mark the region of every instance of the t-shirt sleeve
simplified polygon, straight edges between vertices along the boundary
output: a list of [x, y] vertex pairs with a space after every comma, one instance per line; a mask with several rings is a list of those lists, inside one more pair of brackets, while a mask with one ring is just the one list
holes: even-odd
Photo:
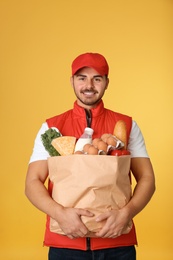
[[34, 146], [32, 154], [30, 158], [29, 163], [40, 160], [47, 160], [48, 157], [50, 157], [49, 153], [46, 151], [41, 139], [41, 135], [45, 133], [46, 130], [48, 130], [48, 126], [47, 123], [43, 123], [40, 129], [37, 134], [34, 144]]
[[146, 157], [148, 158], [149, 156], [147, 152], [147, 151], [144, 139], [141, 131], [139, 127], [135, 121], [132, 122], [132, 127], [129, 139], [129, 141], [127, 149], [130, 151], [131, 155], [132, 158], [139, 157]]

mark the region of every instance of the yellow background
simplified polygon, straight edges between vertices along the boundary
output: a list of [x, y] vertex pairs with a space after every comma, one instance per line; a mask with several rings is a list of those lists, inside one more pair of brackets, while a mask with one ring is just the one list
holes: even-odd
[[0, 221], [0, 258], [7, 260], [47, 260], [47, 248], [42, 246], [44, 231], [45, 215], [31, 205], [24, 195], [24, 184], [28, 161], [31, 153], [36, 133], [46, 118], [53, 116], [71, 108], [75, 97], [69, 82], [71, 61], [79, 54], [87, 51], [102, 53], [108, 60], [110, 67], [110, 84], [104, 98], [105, 106], [117, 111], [131, 115], [137, 121], [143, 132], [156, 175], [157, 190], [149, 205], [135, 219], [139, 245], [137, 249], [138, 260], [173, 260], [173, 209], [173, 159], [172, 155], [173, 143], [173, 105], [172, 58], [173, 30], [172, 22], [173, 0], [89, 0], [85, 1], [77, 0], [0, 0], [0, 107], [1, 125], [0, 129], [1, 143], [1, 185], [0, 206], [1, 210]]

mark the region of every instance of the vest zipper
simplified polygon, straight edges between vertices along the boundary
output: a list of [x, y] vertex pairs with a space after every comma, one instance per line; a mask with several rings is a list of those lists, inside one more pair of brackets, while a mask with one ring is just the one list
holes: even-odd
[[[90, 127], [91, 129], [92, 116], [91, 111], [86, 109], [85, 110], [86, 115], [87, 127]], [[86, 240], [87, 250], [90, 250], [90, 237], [87, 237]]]
[[91, 111], [86, 109], [85, 110], [86, 115], [87, 127], [91, 128], [92, 116]]
[[87, 250], [88, 250], [92, 249], [90, 247], [90, 237], [88, 237], [86, 238]]

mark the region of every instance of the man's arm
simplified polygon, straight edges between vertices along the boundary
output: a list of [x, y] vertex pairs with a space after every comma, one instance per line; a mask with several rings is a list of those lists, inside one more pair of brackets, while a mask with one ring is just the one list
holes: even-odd
[[155, 180], [153, 168], [149, 158], [132, 158], [131, 161], [131, 170], [136, 180], [137, 184], [134, 190], [133, 196], [127, 206], [129, 209], [131, 214], [131, 218], [132, 218], [136, 215], [147, 205], [155, 191]]
[[35, 207], [47, 214], [48, 214], [53, 217], [55, 213], [54, 212], [54, 207], [55, 207], [59, 206], [61, 209], [60, 205], [57, 205], [52, 199], [49, 194], [47, 189], [44, 184], [48, 176], [48, 167], [46, 159], [34, 162], [30, 163], [28, 168], [25, 185], [25, 193], [28, 198]]
[[86, 210], [80, 209], [65, 208], [61, 205], [55, 202], [51, 197], [47, 189], [44, 184], [48, 176], [48, 167], [47, 160], [42, 160], [30, 163], [28, 169], [26, 179], [25, 189], [25, 193], [28, 198], [34, 206], [54, 219], [58, 222], [61, 228], [68, 237], [71, 238], [82, 237], [86, 235], [88, 231], [84, 224], [82, 223], [81, 219], [81, 215], [88, 216], [93, 216], [93, 214]]
[[149, 158], [139, 158], [131, 158], [131, 170], [135, 178], [137, 183], [134, 190], [133, 197], [126, 206], [119, 210], [113, 210], [109, 212], [100, 215], [97, 219], [97, 221], [107, 220], [104, 226], [97, 234], [97, 236], [102, 237], [109, 237], [113, 238], [121, 235], [126, 228], [130, 220], [135, 216], [147, 205], [151, 198], [155, 190], [155, 181], [153, 169]]

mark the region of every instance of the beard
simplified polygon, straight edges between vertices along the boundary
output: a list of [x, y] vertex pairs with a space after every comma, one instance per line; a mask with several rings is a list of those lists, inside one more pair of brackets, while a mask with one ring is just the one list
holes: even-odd
[[[102, 95], [98, 95], [96, 94], [99, 93], [94, 90], [87, 90], [87, 89], [80, 92], [80, 94], [76, 93], [75, 89], [74, 87], [74, 91], [77, 98], [81, 103], [87, 106], [94, 106], [98, 104], [102, 98], [104, 94], [104, 92]], [[84, 93], [86, 92], [90, 93], [94, 93], [95, 96], [93, 97], [88, 96], [84, 96], [83, 92]]]
[[101, 98], [98, 99], [94, 101], [90, 100], [82, 100], [80, 97], [76, 96], [79, 101], [85, 105], [91, 106], [95, 106], [96, 105], [100, 102]]

